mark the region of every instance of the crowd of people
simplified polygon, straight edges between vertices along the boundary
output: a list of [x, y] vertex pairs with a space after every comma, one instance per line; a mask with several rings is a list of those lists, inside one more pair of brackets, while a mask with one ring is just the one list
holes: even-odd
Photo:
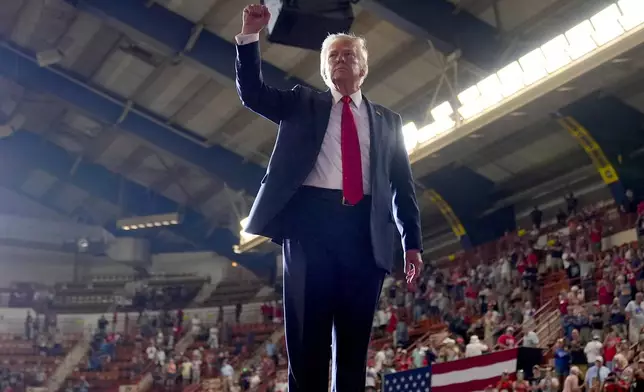
[[[391, 281], [374, 321], [374, 333], [393, 337], [391, 342], [381, 347], [369, 362], [366, 390], [375, 390], [380, 375], [481, 354], [522, 344], [529, 347], [541, 347], [535, 331], [534, 304], [540, 277], [559, 270], [565, 270], [570, 290], [559, 294], [558, 303], [561, 314], [562, 336], [548, 352], [554, 356], [553, 365], [535, 368], [529, 381], [518, 372], [514, 381], [504, 377], [498, 385], [489, 387], [489, 391], [621, 391], [644, 390], [643, 354], [639, 352], [640, 336], [644, 337], [644, 308], [642, 303], [644, 284], [644, 253], [639, 246], [630, 244], [601, 252], [601, 240], [606, 231], [603, 226], [604, 206], [579, 210], [575, 197], [570, 194], [567, 198], [568, 214], [559, 211], [554, 229], [543, 230], [540, 212], [533, 213], [533, 230], [520, 237], [516, 234], [502, 238], [498, 243], [499, 257], [490, 263], [480, 262], [473, 268], [468, 265], [442, 270], [426, 270], [417, 293], [406, 292]], [[407, 353], [405, 318], [415, 321], [436, 315], [447, 324], [449, 337], [416, 347]], [[628, 212], [637, 213], [637, 222], [642, 222], [644, 205], [632, 203]], [[536, 239], [546, 231], [547, 235], [543, 245]]]
[[[570, 288], [555, 299], [561, 314], [562, 335], [552, 347], [546, 349], [546, 358], [552, 361], [529, 371], [529, 378], [520, 372], [491, 387], [490, 391], [623, 391], [644, 389], [644, 351], [640, 351], [640, 336], [644, 337], [644, 249], [635, 244], [601, 251], [601, 239], [611, 228], [605, 220], [606, 205], [580, 209], [573, 195], [567, 195], [567, 211], [559, 211], [553, 225], [544, 225], [541, 212], [532, 212], [533, 229], [507, 234], [497, 242], [495, 255], [490, 256], [479, 253], [456, 255], [447, 262], [427, 263], [415, 290], [408, 290], [404, 283], [392, 275], [384, 280], [380, 303], [373, 320], [373, 345], [368, 362], [366, 390], [376, 391], [381, 375], [479, 355], [516, 346], [543, 347], [537, 334], [536, 310], [545, 300], [541, 298], [543, 277], [564, 270]], [[185, 317], [182, 310], [172, 310], [160, 303], [162, 310], [153, 315], [143, 306], [151, 301], [173, 302], [173, 292], [146, 291], [136, 291], [132, 305], [141, 311], [136, 320], [124, 319], [126, 334], [115, 333], [117, 312], [109, 322], [104, 315], [99, 319], [85, 366], [87, 371], [101, 371], [113, 358], [117, 347], [124, 342], [137, 346], [130, 369], [133, 381], [151, 368], [157, 384], [164, 389], [175, 390], [211, 377], [222, 377], [230, 391], [255, 391], [262, 385], [267, 391], [282, 392], [288, 390], [283, 370], [287, 363], [284, 341], [261, 343], [251, 332], [243, 338], [233, 336], [230, 323], [223, 323], [223, 308], [218, 316], [202, 320], [196, 315]], [[43, 357], [62, 355], [62, 336], [56, 326], [55, 313], [26, 316], [25, 335]], [[34, 385], [43, 385], [45, 373], [37, 366], [27, 374], [0, 370], [0, 386], [9, 391], [26, 378]], [[260, 310], [265, 324], [276, 326], [284, 322], [281, 303], [264, 303]], [[417, 325], [445, 325], [445, 331], [414, 345], [413, 333]], [[174, 347], [184, 334], [184, 325], [196, 338], [196, 344], [179, 353]], [[67, 391], [85, 392], [91, 390], [90, 382], [82, 378], [67, 385]], [[257, 360], [235, 371], [261, 345], [262, 351]], [[637, 222], [643, 222], [644, 209], [636, 206]], [[242, 308], [239, 304], [236, 313], [238, 323]]]
[[[258, 385], [265, 378], [259, 378], [262, 374], [258, 368], [253, 367], [245, 368], [235, 372], [235, 368], [252, 355], [262, 344], [252, 329], [242, 336], [233, 334], [233, 326], [240, 325], [238, 321], [242, 309], [241, 305], [237, 307], [236, 323], [224, 322], [221, 310], [218, 318], [204, 316], [205, 320], [196, 312], [186, 322], [193, 340], [190, 346], [177, 350], [175, 346], [183, 330], [182, 323], [178, 321], [184, 317], [179, 310], [173, 319], [175, 323], [172, 329], [155, 329], [156, 334], [146, 341], [150, 342], [145, 349], [147, 361], [154, 364], [154, 380], [159, 387], [168, 390], [173, 390], [191, 384], [198, 384], [205, 378], [222, 377], [230, 390], [246, 391]], [[266, 323], [265, 331], [272, 332], [277, 325], [272, 319]]]
[[[562, 294], [562, 298], [573, 304], [585, 300], [582, 295], [587, 290], [596, 291], [605, 297], [606, 286], [601, 283], [594, 283], [597, 272], [606, 269], [606, 264], [626, 255], [642, 255], [639, 250], [618, 250], [601, 253], [601, 238], [610, 228], [603, 228], [606, 208], [605, 204], [581, 209], [574, 195], [566, 195], [567, 211], [559, 211], [553, 224], [544, 226], [541, 213], [531, 230], [508, 233], [498, 241], [496, 256], [486, 259], [480, 254], [468, 258], [456, 256], [451, 261], [452, 265], [428, 262], [415, 291], [408, 290], [402, 281], [390, 276], [384, 281], [379, 308], [374, 316], [373, 329], [374, 342], [384, 342], [371, 351], [367, 371], [366, 390], [375, 390], [383, 374], [479, 355], [516, 346], [541, 347], [536, 330], [536, 309], [544, 276], [557, 271], [564, 271], [572, 291]], [[242, 371], [231, 386], [233, 390], [251, 390], [263, 380], [267, 380], [268, 391], [286, 391], [285, 380], [277, 377], [286, 363], [284, 347], [268, 343], [263, 357], [251, 367]], [[545, 366], [532, 371], [530, 380], [524, 380], [520, 374], [513, 382], [519, 387], [508, 389], [520, 391], [522, 383], [529, 383], [533, 391], [557, 390], [564, 382], [554, 367]], [[410, 332], [415, 325], [422, 324], [446, 324], [446, 334], [436, 333], [431, 340], [407, 349], [412, 342]], [[570, 325], [579, 326], [586, 322], [582, 315], [581, 320], [572, 304], [570, 313], [562, 317], [562, 326], [567, 330]], [[278, 307], [265, 306], [261, 308], [266, 322], [271, 322]], [[625, 278], [630, 277], [627, 265], [622, 272]], [[597, 321], [590, 317], [589, 323], [597, 326]], [[605, 280], [611, 280], [616, 276], [606, 275]], [[617, 288], [610, 286], [611, 296]], [[633, 261], [636, 269], [639, 261]]]

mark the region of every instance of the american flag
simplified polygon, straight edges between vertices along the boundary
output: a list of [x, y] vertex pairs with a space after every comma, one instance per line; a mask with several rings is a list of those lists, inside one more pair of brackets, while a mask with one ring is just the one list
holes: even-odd
[[384, 376], [384, 385], [383, 392], [443, 392], [466, 391], [470, 392], [483, 391], [490, 385], [496, 385], [504, 372], [508, 372], [509, 376], [513, 377], [517, 369], [531, 370], [533, 365], [541, 363], [541, 349], [516, 348], [449, 362], [435, 364], [431, 367], [420, 368]]
[[429, 392], [431, 384], [431, 367], [420, 368], [406, 371], [394, 373], [384, 376], [384, 383], [383, 392]]

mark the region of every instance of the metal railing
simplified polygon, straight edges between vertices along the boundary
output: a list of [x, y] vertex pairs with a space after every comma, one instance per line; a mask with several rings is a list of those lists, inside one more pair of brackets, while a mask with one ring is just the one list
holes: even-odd
[[81, 361], [85, 358], [90, 347], [90, 343], [93, 336], [90, 329], [87, 329], [80, 341], [74, 346], [66, 356], [62, 363], [58, 366], [49, 379], [46, 385], [46, 390], [49, 392], [56, 392], [61, 388], [66, 379], [70, 376]]
[[270, 342], [271, 343], [276, 345], [280, 343], [281, 339], [285, 336], [285, 329], [282, 325], [281, 327], [274, 331], [255, 351], [249, 358], [241, 362], [237, 370], [249, 367], [252, 364], [259, 361], [266, 349], [266, 343]]

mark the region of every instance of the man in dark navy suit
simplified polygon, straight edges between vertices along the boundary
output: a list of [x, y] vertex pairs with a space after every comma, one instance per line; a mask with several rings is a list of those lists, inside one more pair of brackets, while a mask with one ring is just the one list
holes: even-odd
[[279, 125], [277, 140], [267, 171], [250, 214], [245, 231], [271, 238], [284, 246], [284, 298], [286, 337], [289, 360], [289, 392], [315, 392], [328, 390], [329, 362], [332, 355], [332, 390], [339, 392], [362, 392], [365, 387], [366, 360], [373, 318], [385, 274], [391, 271], [394, 257], [394, 224], [398, 227], [402, 239], [407, 283], [413, 286], [422, 268], [420, 219], [412, 175], [403, 137], [401, 117], [388, 109], [370, 102], [362, 94], [360, 88], [368, 72], [367, 51], [364, 39], [344, 34], [331, 35], [324, 42], [321, 52], [321, 75], [330, 90], [320, 93], [299, 85], [288, 91], [278, 90], [265, 84], [262, 77], [258, 34], [269, 22], [270, 14], [264, 5], [250, 5], [244, 9], [242, 33], [237, 36], [237, 87], [240, 98], [245, 106]]

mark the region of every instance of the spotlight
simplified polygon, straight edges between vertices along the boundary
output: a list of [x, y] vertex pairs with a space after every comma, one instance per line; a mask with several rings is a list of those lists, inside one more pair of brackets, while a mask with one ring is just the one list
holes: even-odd
[[77, 246], [79, 254], [80, 253], [86, 253], [89, 248], [89, 242], [86, 238], [82, 238], [77, 241]]

